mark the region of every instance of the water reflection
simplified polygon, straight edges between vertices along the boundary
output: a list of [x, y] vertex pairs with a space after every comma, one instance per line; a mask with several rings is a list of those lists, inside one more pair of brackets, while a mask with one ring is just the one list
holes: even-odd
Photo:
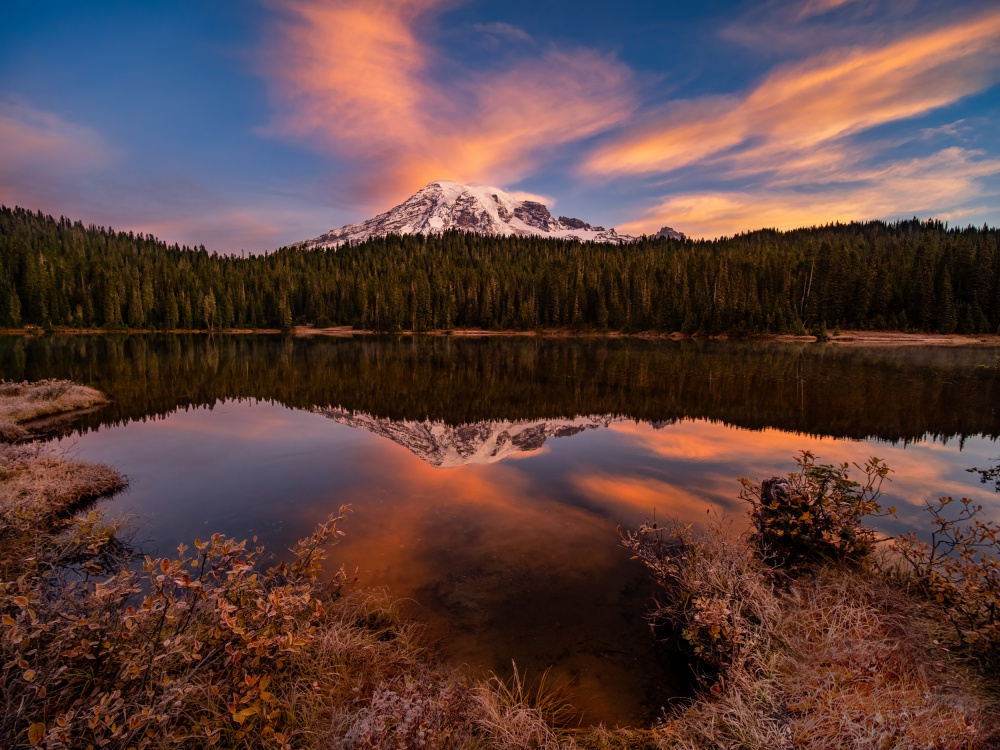
[[896, 470], [889, 501], [899, 507], [899, 519], [884, 523], [889, 533], [918, 526], [921, 503], [942, 494], [976, 496], [999, 518], [998, 496], [965, 469], [989, 465], [996, 456], [1000, 378], [988, 367], [996, 354], [987, 350], [840, 350], [801, 346], [694, 344], [669, 342], [400, 339], [319, 340], [177, 337], [0, 339], [0, 376], [10, 379], [68, 376], [108, 391], [115, 403], [62, 427], [57, 448], [120, 467], [133, 481], [128, 493], [110, 503], [111, 510], [136, 514], [151, 553], [217, 530], [241, 538], [255, 535], [279, 554], [343, 502], [356, 508], [336, 557], [358, 571], [365, 586], [388, 586], [441, 639], [447, 657], [478, 670], [506, 670], [511, 659], [536, 674], [547, 667], [575, 682], [575, 701], [592, 720], [633, 721], [655, 711], [676, 693], [685, 676], [659, 657], [642, 619], [652, 592], [644, 572], [616, 546], [615, 525], [635, 525], [653, 511], [697, 523], [711, 507], [739, 516], [737, 476], [761, 477], [789, 471], [793, 454], [806, 448], [831, 461], [862, 461], [874, 452]]

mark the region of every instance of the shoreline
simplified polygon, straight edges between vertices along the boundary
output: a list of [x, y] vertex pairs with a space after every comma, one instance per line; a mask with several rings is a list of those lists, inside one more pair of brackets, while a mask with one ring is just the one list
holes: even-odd
[[[297, 326], [288, 334], [297, 338], [325, 337], [336, 338], [376, 335], [448, 337], [460, 338], [517, 337], [555, 339], [576, 339], [587, 338], [691, 341], [742, 341], [808, 344], [815, 343], [854, 347], [890, 347], [911, 346], [1000, 348], [1000, 334], [942, 334], [893, 331], [846, 331], [823, 340], [814, 335], [761, 334], [733, 340], [728, 334], [705, 336], [650, 331], [628, 332], [575, 331], [568, 329], [554, 329], [519, 331], [505, 330], [468, 329], [384, 332], [340, 326], [317, 328], [313, 326]], [[146, 329], [125, 329], [119, 330], [58, 328], [47, 331], [37, 327], [27, 327], [14, 329], [0, 329], [0, 336], [85, 335], [185, 334], [218, 335], [281, 335], [282, 329], [228, 329], [220, 331], [209, 331], [198, 329], [177, 329], [166, 331]]]
[[[880, 540], [861, 520], [881, 515], [877, 479], [890, 471], [875, 458], [864, 469], [869, 483], [841, 493], [813, 479], [810, 469], [829, 469], [840, 487], [848, 478], [847, 467], [816, 466], [807, 452], [786, 481], [796, 504], [766, 506], [769, 480], [745, 484], [741, 495], [758, 536], [730, 536], [720, 517], [708, 533], [695, 535], [679, 523], [618, 532], [621, 545], [644, 564], [662, 588], [649, 622], [658, 624], [647, 636], [681, 649], [698, 677], [685, 700], [667, 703], [653, 721], [588, 725], [560, 691], [515, 673], [512, 680], [481, 677], [443, 661], [421, 634], [424, 620], [406, 617], [388, 594], [340, 596], [341, 587], [354, 583], [343, 570], [330, 581], [320, 576], [326, 547], [334, 545], [350, 509], [344, 506], [289, 552], [306, 565], [260, 570], [264, 546], [248, 552], [246, 543], [214, 534], [190, 556], [147, 558], [142, 578], [123, 572], [142, 555], [120, 532], [128, 528], [83, 504], [125, 489], [128, 480], [113, 468], [6, 445], [0, 438], [0, 457], [8, 468], [0, 480], [0, 574], [8, 589], [0, 653], [18, 667], [5, 679], [18, 708], [0, 717], [0, 738], [30, 745], [132, 744], [151, 732], [178, 744], [193, 739], [203, 746], [241, 731], [251, 745], [264, 747], [277, 735], [284, 746], [316, 749], [374, 734], [378, 747], [422, 745], [469, 750], [664, 750], [671, 748], [858, 746], [950, 747], [957, 732], [963, 747], [993, 747], [1000, 734], [994, 666], [976, 652], [992, 643], [991, 592], [980, 588], [962, 611], [932, 594], [952, 580], [930, 573], [904, 573], [873, 553]], [[56, 396], [80, 386], [64, 380], [22, 385]], [[129, 604], [141, 579], [154, 593], [139, 610]], [[95, 580], [53, 577], [82, 563]], [[991, 571], [984, 562], [961, 573], [976, 582]], [[176, 710], [159, 716], [142, 710], [151, 699]], [[843, 552], [825, 526], [830, 518], [840, 539], [858, 540]], [[950, 624], [970, 613], [978, 617], [955, 637]], [[275, 637], [270, 625], [277, 607], [286, 622]], [[855, 514], [845, 510], [866, 497], [874, 507]], [[798, 539], [784, 546], [779, 540], [789, 524]], [[773, 549], [795, 563], [775, 566]], [[79, 413], [65, 399], [57, 406], [66, 414]], [[117, 705], [105, 700], [114, 689], [124, 696]], [[996, 539], [994, 525], [988, 524], [982, 539]], [[256, 705], [276, 707], [266, 715]]]

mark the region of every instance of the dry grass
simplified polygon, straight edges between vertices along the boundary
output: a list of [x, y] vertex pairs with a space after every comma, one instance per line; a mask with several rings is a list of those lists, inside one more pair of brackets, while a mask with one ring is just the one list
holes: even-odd
[[383, 593], [353, 596], [337, 603], [296, 662], [296, 673], [279, 695], [298, 718], [299, 727], [292, 733], [295, 748], [381, 748], [414, 747], [437, 748], [463, 746], [471, 731], [466, 718], [470, 692], [467, 684], [451, 671], [436, 665], [420, 641], [420, 628], [402, 619], [394, 603]]
[[122, 475], [111, 467], [72, 460], [48, 453], [35, 446], [16, 446], [0, 444], [0, 540], [44, 526], [50, 526], [54, 517], [64, 513], [85, 501], [120, 491], [126, 483]]
[[12, 441], [24, 438], [28, 434], [23, 424], [47, 417], [80, 410], [107, 403], [106, 397], [97, 390], [65, 380], [44, 380], [32, 383], [0, 383], [0, 440]]
[[497, 677], [478, 683], [439, 663], [423, 644], [419, 626], [401, 619], [395, 606], [385, 592], [341, 601], [298, 660], [300, 672], [283, 698], [300, 718], [301, 727], [294, 735], [294, 746], [318, 750], [425, 748], [432, 750], [501, 750], [507, 748], [547, 750], [577, 747], [571, 735], [565, 732], [575, 716], [560, 685], [548, 684], [545, 678], [530, 684], [516, 671], [512, 680], [505, 682]]
[[790, 717], [788, 726], [793, 744], [822, 750], [845, 746], [883, 748], [973, 748], [994, 746], [1000, 739], [1000, 706], [974, 671], [944, 648], [948, 629], [925, 612], [922, 603], [889, 584], [878, 574], [826, 572], [812, 580], [795, 585], [784, 597], [784, 614], [778, 625], [786, 640], [786, 652], [779, 668], [779, 681]]
[[549, 683], [547, 671], [537, 682], [531, 683], [514, 665], [512, 679], [505, 681], [496, 676], [478, 686], [474, 694], [477, 724], [496, 747], [537, 748], [546, 750], [573, 746], [572, 735], [566, 733], [579, 723], [577, 714], [569, 703], [565, 684]]
[[[686, 562], [688, 580], [698, 582], [704, 597], [708, 585], [726, 601], [737, 632], [749, 627], [754, 637], [738, 640], [733, 660], [723, 671], [706, 675], [701, 695], [662, 723], [658, 748], [719, 748], [773, 750], [780, 748], [988, 748], [1000, 745], [1000, 701], [976, 669], [944, 646], [949, 634], [948, 626], [930, 612], [923, 601], [895, 585], [879, 572], [830, 567], [776, 587], [768, 582], [759, 563], [743, 549], [747, 539], [731, 539], [717, 530], [699, 540]], [[745, 609], [743, 595], [754, 598], [752, 610]], [[739, 612], [748, 613], [747, 624], [740, 624]]]

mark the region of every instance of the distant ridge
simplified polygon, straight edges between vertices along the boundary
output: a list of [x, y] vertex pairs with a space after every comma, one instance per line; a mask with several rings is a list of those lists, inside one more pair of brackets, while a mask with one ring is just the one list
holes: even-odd
[[[600, 226], [594, 226], [579, 219], [563, 216], [553, 217], [546, 206], [538, 202], [519, 199], [498, 188], [441, 180], [430, 183], [398, 206], [365, 221], [340, 227], [313, 239], [298, 243], [294, 247], [307, 249], [335, 247], [389, 234], [436, 234], [451, 229], [506, 236], [539, 236], [614, 244], [631, 243], [637, 239]], [[656, 235], [683, 240], [684, 235], [666, 227]]]

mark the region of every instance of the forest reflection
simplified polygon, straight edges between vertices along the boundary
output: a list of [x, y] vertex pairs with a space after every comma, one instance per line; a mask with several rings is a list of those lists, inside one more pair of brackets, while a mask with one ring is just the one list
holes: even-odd
[[167, 415], [177, 409], [243, 399], [265, 400], [298, 409], [331, 408], [393, 421], [433, 421], [454, 427], [486, 421], [526, 421], [605, 414], [657, 424], [689, 418], [705, 419], [754, 430], [769, 428], [815, 435], [896, 441], [1000, 434], [1000, 377], [993, 350], [974, 348], [847, 348], [829, 345], [588, 338], [558, 340], [541, 338], [359, 337], [301, 339], [273, 336], [98, 335], [0, 338], [0, 376], [8, 380], [66, 377], [99, 388], [112, 396], [113, 404], [74, 423], [79, 430]]

